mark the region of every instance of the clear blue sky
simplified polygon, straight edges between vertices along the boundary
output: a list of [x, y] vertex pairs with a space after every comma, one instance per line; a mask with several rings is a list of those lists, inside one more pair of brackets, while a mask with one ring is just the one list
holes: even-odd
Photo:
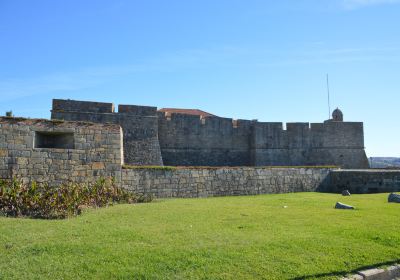
[[49, 118], [52, 98], [104, 101], [119, 104], [135, 104], [165, 107], [199, 108], [224, 117], [289, 122], [320, 122], [328, 118], [325, 74], [330, 74], [332, 107], [341, 107], [347, 121], [364, 121], [367, 156], [400, 156], [399, 104], [400, 106], [400, 0], [229, 0], [135, 0], [127, 1], [74, 0], [40, 1], [0, 0], [0, 115], [10, 109], [18, 116]]

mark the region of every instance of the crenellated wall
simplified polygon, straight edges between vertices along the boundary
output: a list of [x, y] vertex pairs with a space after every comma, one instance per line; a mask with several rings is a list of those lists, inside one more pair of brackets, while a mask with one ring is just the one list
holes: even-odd
[[282, 130], [282, 123], [254, 123], [252, 139], [252, 151], [254, 165], [259, 166], [268, 165], [283, 166], [314, 165], [333, 165], [340, 166], [344, 168], [368, 168], [369, 164], [364, 150], [363, 123], [359, 122], [342, 122], [326, 121], [322, 123], [287, 123], [286, 130]]
[[135, 165], [207, 166], [302, 166], [333, 165], [345, 168], [368, 168], [369, 164], [364, 150], [363, 123], [359, 122], [327, 121], [320, 123], [287, 123], [285, 130], [282, 123], [263, 122], [216, 117], [203, 117], [192, 115], [172, 113], [167, 115], [157, 111], [156, 107], [125, 105], [118, 105], [118, 113], [114, 112], [114, 105], [110, 103], [87, 102], [67, 100], [53, 100], [52, 119], [58, 119], [120, 124], [124, 132], [124, 147], [125, 163]]
[[111, 123], [120, 125], [123, 129], [124, 151], [124, 157], [125, 163], [135, 165], [163, 165], [158, 138], [158, 122], [155, 107], [127, 105], [119, 105], [118, 109], [118, 113], [114, 112], [114, 105], [111, 103], [87, 102], [83, 101], [63, 100], [54, 99], [51, 114], [52, 119], [75, 121], [86, 121], [96, 123]]
[[234, 126], [232, 119], [215, 117], [209, 117], [202, 119], [198, 116], [193, 116], [181, 114], [172, 114], [168, 118], [161, 113], [158, 118], [159, 136], [160, 145], [163, 159], [165, 165], [200, 166], [248, 166], [252, 165], [249, 151], [250, 147], [249, 136], [251, 132], [252, 121], [237, 120]]
[[164, 165], [183, 166], [297, 166], [334, 165], [346, 168], [369, 168], [368, 161], [364, 151], [363, 124], [359, 122], [339, 122], [327, 121], [323, 123], [294, 123], [287, 123], [285, 131], [282, 123], [270, 122], [272, 123], [243, 120], [235, 120], [217, 117], [209, 117], [202, 119], [200, 117], [180, 114], [172, 114], [168, 117], [160, 112], [158, 116], [159, 138]]

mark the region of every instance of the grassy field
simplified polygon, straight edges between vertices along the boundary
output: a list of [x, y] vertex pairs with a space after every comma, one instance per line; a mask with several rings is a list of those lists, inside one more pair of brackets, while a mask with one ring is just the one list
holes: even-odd
[[[333, 194], [299, 193], [243, 197], [225, 197], [221, 198], [160, 200], [149, 204], [121, 205], [103, 209], [91, 210], [79, 217], [66, 220], [43, 220], [0, 218], [0, 279], [317, 279], [336, 279], [338, 275], [363, 267], [388, 264], [400, 260], [400, 204], [387, 204], [387, 194], [342, 196]], [[337, 200], [358, 207], [355, 211], [332, 209]]]

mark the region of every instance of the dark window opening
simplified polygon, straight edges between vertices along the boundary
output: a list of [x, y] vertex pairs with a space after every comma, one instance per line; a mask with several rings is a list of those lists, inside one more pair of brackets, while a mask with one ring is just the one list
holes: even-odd
[[70, 132], [35, 132], [35, 138], [34, 147], [37, 148], [45, 148], [66, 149], [74, 149], [74, 134]]

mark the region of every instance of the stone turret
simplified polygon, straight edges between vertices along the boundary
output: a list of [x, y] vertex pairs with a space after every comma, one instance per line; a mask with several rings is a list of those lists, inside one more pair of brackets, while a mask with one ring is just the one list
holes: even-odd
[[335, 121], [339, 122], [343, 122], [343, 115], [342, 111], [338, 108], [337, 108], [333, 111], [332, 116], [332, 120]]

